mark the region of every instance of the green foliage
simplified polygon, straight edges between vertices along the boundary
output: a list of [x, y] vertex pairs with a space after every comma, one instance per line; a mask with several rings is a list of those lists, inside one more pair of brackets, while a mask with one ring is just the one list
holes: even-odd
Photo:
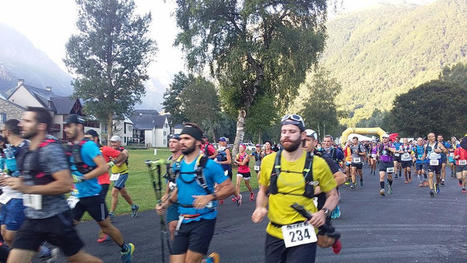
[[167, 89], [163, 96], [164, 100], [162, 104], [164, 111], [170, 113], [169, 122], [172, 127], [176, 124], [179, 124], [185, 121], [187, 121], [187, 117], [183, 115], [182, 107], [182, 101], [181, 103], [180, 95], [187, 86], [194, 80], [194, 76], [192, 74], [186, 75], [182, 71], [175, 75], [169, 89]]
[[457, 83], [460, 87], [467, 88], [467, 64], [457, 63], [457, 64], [450, 66], [452, 67], [444, 67], [439, 77], [439, 80], [447, 82], [450, 82]]
[[74, 90], [74, 96], [81, 98], [86, 102], [85, 109], [87, 113], [93, 115], [102, 120], [107, 120], [108, 124], [112, 121], [113, 116], [121, 117], [126, 114], [130, 114], [135, 104], [140, 101], [145, 92], [143, 82], [148, 79], [147, 68], [156, 49], [155, 42], [148, 37], [149, 27], [151, 20], [151, 14], [140, 16], [135, 14], [135, 3], [131, 0], [77, 0], [78, 10], [78, 16], [77, 27], [79, 32], [71, 36], [66, 46], [66, 57], [64, 61], [68, 69], [75, 77], [73, 82]]
[[460, 62], [467, 63], [465, 34], [467, 26], [467, 2], [460, 0], [440, 0], [431, 4], [422, 6], [410, 5], [399, 6], [395, 5], [382, 5], [378, 8], [352, 13], [330, 21], [327, 25], [327, 30], [329, 37], [326, 43], [326, 49], [321, 62], [342, 85], [342, 94], [336, 99], [340, 110], [344, 110], [352, 114], [341, 120], [344, 125], [355, 126], [359, 120], [369, 118], [376, 109], [382, 112], [389, 111], [396, 96], [405, 93], [412, 88], [437, 78], [439, 73], [443, 67]]
[[370, 127], [379, 127], [386, 131], [390, 131], [391, 129], [390, 122], [388, 122], [388, 115], [390, 115], [390, 112], [385, 111], [381, 111], [378, 109], [376, 109], [369, 118], [362, 119], [357, 123], [356, 127], [363, 127], [361, 128]]
[[270, 132], [273, 128], [280, 120], [280, 116], [278, 116], [274, 103], [271, 99], [271, 96], [263, 96], [258, 99], [256, 104], [250, 108], [245, 121], [246, 121], [245, 125], [246, 127], [247, 135], [251, 135], [251, 139], [256, 142], [261, 143], [263, 138], [267, 135], [268, 131]]
[[305, 82], [306, 94], [304, 94], [306, 99], [304, 103], [304, 107], [300, 113], [304, 119], [307, 127], [320, 132], [319, 136], [321, 137], [325, 135], [324, 133], [337, 135], [340, 129], [338, 118], [338, 113], [336, 107], [335, 99], [341, 91], [341, 86], [335, 78], [331, 78], [328, 71], [322, 68], [320, 68]]
[[465, 134], [465, 125], [467, 122], [467, 108], [464, 106], [467, 105], [467, 88], [454, 83], [446, 82], [435, 80], [423, 84], [405, 94], [397, 96], [394, 102], [394, 106], [391, 112], [391, 120], [394, 127], [404, 135], [414, 136], [424, 136], [430, 132], [434, 132], [437, 134], [441, 134], [446, 138], [452, 136], [462, 137], [461, 135]]

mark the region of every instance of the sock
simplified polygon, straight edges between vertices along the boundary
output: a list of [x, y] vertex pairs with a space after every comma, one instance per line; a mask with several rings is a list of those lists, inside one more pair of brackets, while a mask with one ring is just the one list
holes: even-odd
[[128, 250], [128, 246], [124, 241], [123, 244], [121, 246], [121, 252], [127, 252]]
[[380, 188], [383, 189], [384, 189], [385, 185], [384, 187], [385, 184], [384, 181], [382, 182], [380, 182]]
[[460, 178], [459, 180], [459, 184], [462, 184], [462, 180]]
[[388, 182], [390, 186], [392, 186], [393, 180], [389, 180], [388, 178]]

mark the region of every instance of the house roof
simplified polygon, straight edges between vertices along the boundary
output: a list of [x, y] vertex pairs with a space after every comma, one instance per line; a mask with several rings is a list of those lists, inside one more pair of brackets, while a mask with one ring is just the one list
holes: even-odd
[[17, 104], [5, 99], [1, 98], [0, 99], [1, 100], [7, 103], [19, 108], [23, 110], [25, 110], [25, 108]]
[[163, 128], [165, 122], [167, 117], [159, 115], [159, 113], [155, 110], [135, 110], [130, 118], [134, 125], [134, 128], [140, 130], [150, 130], [154, 128]]
[[56, 96], [58, 97], [51, 97], [50, 100], [52, 101], [52, 105], [56, 114], [70, 114], [77, 100], [71, 97], [60, 97]]

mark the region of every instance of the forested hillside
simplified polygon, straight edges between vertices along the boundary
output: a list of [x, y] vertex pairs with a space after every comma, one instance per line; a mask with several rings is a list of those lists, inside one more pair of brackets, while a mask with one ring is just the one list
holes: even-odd
[[460, 62], [467, 63], [467, 2], [463, 0], [440, 0], [431, 4], [422, 6], [405, 6], [383, 5], [377, 8], [349, 14], [333, 20], [328, 23], [328, 38], [326, 51], [323, 55], [321, 62], [342, 85], [342, 93], [336, 98], [340, 109], [347, 112], [346, 118], [341, 119], [341, 124], [354, 126], [361, 119], [369, 118], [375, 110], [386, 111], [391, 109], [393, 101], [397, 94], [405, 93], [410, 89], [432, 79], [437, 78], [443, 67]]

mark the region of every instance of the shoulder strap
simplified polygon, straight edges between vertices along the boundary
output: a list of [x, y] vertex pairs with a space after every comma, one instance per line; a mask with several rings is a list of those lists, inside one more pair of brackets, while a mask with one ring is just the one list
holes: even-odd
[[203, 171], [206, 166], [208, 160], [207, 153], [206, 155], [202, 154], [200, 154], [200, 158], [199, 156], [195, 167], [196, 175], [196, 179], [198, 183], [205, 191], [207, 195], [211, 194], [212, 193], [209, 189], [207, 185], [206, 179], [204, 175], [204, 171]]
[[306, 158], [305, 165], [303, 170], [303, 174], [305, 181], [305, 187], [304, 196], [308, 198], [313, 198], [314, 194], [314, 185], [312, 184], [313, 180], [313, 163], [314, 157], [311, 153], [307, 153]]

